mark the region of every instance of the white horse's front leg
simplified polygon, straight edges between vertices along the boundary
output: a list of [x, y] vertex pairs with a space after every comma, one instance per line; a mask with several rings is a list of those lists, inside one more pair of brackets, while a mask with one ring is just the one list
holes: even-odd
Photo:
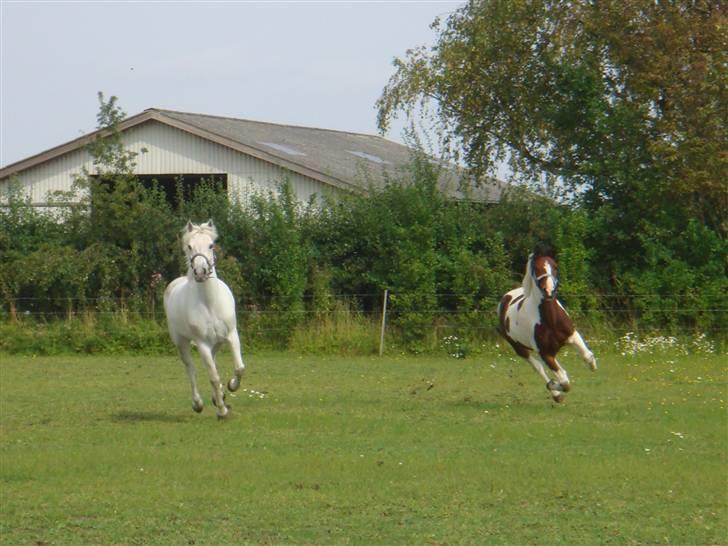
[[220, 381], [220, 378], [216, 366], [213, 350], [205, 344], [198, 344], [198, 350], [205, 364], [207, 365], [209, 378], [212, 389], [212, 399], [213, 403], [216, 407], [218, 418], [223, 418], [227, 416], [229, 407], [225, 403], [225, 398], [223, 386]]
[[193, 358], [192, 357], [190, 341], [185, 339], [179, 340], [178, 349], [181, 359], [185, 365], [192, 391], [192, 407], [195, 412], [200, 413], [203, 409], [203, 401], [199, 393], [196, 379], [196, 375]]
[[228, 337], [228, 341], [230, 344], [230, 348], [233, 354], [233, 363], [235, 375], [228, 382], [228, 389], [230, 392], [234, 392], [240, 388], [240, 380], [243, 376], [243, 372], [245, 371], [245, 365], [243, 362], [243, 354], [240, 345], [240, 337], [236, 328], [230, 334]]
[[565, 341], [577, 348], [583, 359], [590, 368], [593, 371], [597, 369], [597, 362], [594, 353], [589, 349], [578, 331], [574, 331], [574, 333]]
[[230, 334], [228, 338], [232, 351], [234, 362], [234, 375], [228, 383], [228, 388], [232, 393], [238, 390], [245, 367], [242, 356], [241, 344], [239, 339], [239, 335], [237, 329], [234, 329]]

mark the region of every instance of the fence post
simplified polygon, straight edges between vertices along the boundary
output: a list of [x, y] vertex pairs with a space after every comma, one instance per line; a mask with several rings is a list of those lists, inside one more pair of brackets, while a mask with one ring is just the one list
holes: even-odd
[[17, 313], [16, 300], [13, 298], [8, 298], [11, 322], [16, 323], [17, 321]]
[[385, 289], [383, 299], [383, 305], [381, 327], [380, 336], [379, 355], [382, 356], [384, 349], [384, 341], [386, 322], [386, 318], [388, 298], [388, 289]]

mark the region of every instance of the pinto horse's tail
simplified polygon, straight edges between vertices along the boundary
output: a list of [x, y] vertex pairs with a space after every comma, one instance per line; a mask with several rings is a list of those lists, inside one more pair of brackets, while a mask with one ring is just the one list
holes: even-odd
[[504, 295], [501, 299], [497, 307], [498, 317], [498, 323], [496, 327], [496, 331], [503, 337], [507, 337], [506, 332], [504, 327], [505, 315], [509, 303], [511, 299], [511, 295]]

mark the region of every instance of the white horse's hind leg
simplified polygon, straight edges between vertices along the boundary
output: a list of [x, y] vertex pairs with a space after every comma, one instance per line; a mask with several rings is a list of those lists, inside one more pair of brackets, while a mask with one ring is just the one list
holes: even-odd
[[228, 412], [228, 407], [225, 403], [224, 398], [224, 392], [216, 366], [213, 349], [204, 344], [198, 345], [198, 351], [208, 368], [208, 373], [213, 395], [213, 403], [216, 407], [218, 418], [223, 418], [227, 416]]
[[593, 371], [597, 369], [597, 362], [594, 354], [587, 346], [582, 337], [577, 330], [565, 341], [577, 348], [583, 359], [591, 369]]
[[234, 375], [228, 383], [228, 389], [232, 392], [237, 391], [240, 385], [241, 378], [245, 368], [242, 357], [241, 346], [237, 329], [235, 329], [230, 334], [228, 338], [232, 351], [234, 362]]
[[177, 346], [181, 359], [185, 365], [192, 391], [192, 401], [193, 411], [200, 413], [203, 409], [203, 402], [198, 390], [194, 362], [192, 357], [190, 341], [185, 339], [179, 341]]

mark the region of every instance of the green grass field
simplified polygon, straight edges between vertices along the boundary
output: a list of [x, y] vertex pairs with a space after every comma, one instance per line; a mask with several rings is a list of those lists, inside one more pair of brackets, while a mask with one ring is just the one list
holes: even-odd
[[[716, 545], [728, 543], [728, 438], [726, 368], [722, 356], [673, 353], [625, 355], [614, 352], [600, 355], [600, 369], [593, 374], [572, 354], [562, 358], [574, 384], [563, 405], [555, 405], [531, 367], [505, 352], [460, 360], [444, 357], [303, 357], [287, 354], [251, 354], [246, 359], [248, 371], [241, 391], [229, 399], [232, 417], [219, 423], [209, 402], [201, 416], [192, 412], [187, 380], [180, 362], [172, 357], [0, 357], [0, 543], [4, 545], [111, 544], [207, 545], [246, 544], [480, 544], [527, 545], [574, 544]], [[231, 368], [229, 354], [222, 355], [220, 368], [228, 375]], [[205, 399], [210, 391], [203, 376]]]

